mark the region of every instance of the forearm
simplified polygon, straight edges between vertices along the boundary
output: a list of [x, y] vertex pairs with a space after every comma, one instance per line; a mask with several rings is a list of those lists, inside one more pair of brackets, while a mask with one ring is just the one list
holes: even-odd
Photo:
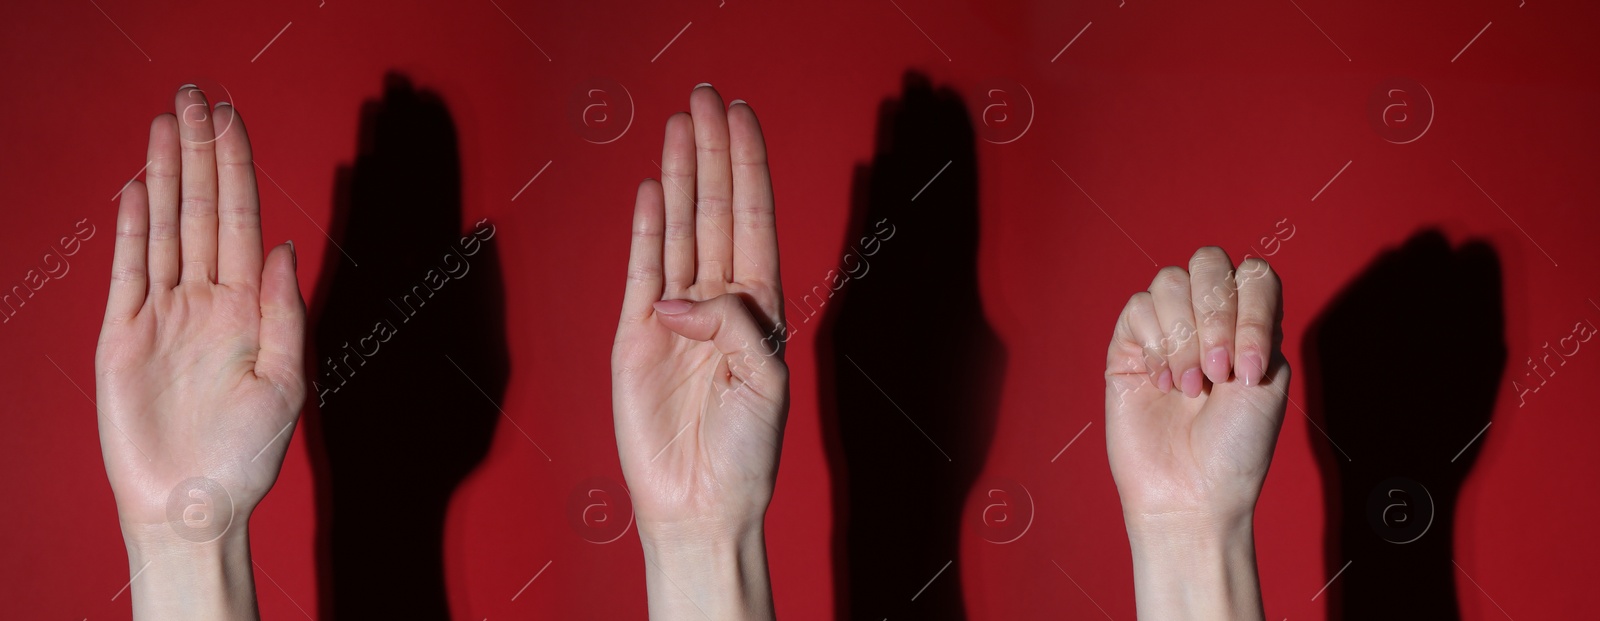
[[1182, 516], [1128, 518], [1128, 532], [1132, 549], [1138, 617], [1142, 619], [1182, 620], [1258, 620], [1263, 618], [1253, 541], [1253, 529], [1249, 513], [1219, 523]]
[[775, 618], [766, 560], [763, 529], [758, 526], [730, 532], [641, 532], [646, 565], [647, 587], [650, 618], [654, 621], [717, 619], [763, 621]]
[[199, 544], [178, 537], [168, 528], [164, 534], [159, 532], [161, 527], [148, 527], [148, 533], [125, 534], [131, 580], [128, 588], [135, 620], [257, 620], [258, 616], [247, 530], [244, 523], [239, 522], [214, 541]]

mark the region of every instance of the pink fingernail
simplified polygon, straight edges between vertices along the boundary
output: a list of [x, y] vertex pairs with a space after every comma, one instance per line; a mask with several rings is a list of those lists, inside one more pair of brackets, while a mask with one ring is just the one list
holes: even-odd
[[691, 303], [685, 300], [664, 300], [653, 303], [653, 307], [655, 311], [663, 314], [672, 315], [680, 314], [686, 312], [692, 307]]
[[1192, 398], [1198, 396], [1203, 386], [1202, 374], [1200, 370], [1196, 368], [1191, 368], [1182, 375], [1181, 382], [1183, 393], [1188, 397]]
[[1208, 352], [1203, 364], [1206, 376], [1215, 384], [1226, 382], [1229, 376], [1229, 368], [1230, 356], [1225, 347], [1215, 347]]
[[1158, 378], [1156, 384], [1158, 389], [1164, 393], [1169, 392], [1173, 386], [1172, 375], [1170, 369], [1165, 369]]
[[1242, 356], [1238, 367], [1239, 375], [1246, 386], [1254, 386], [1264, 377], [1264, 367], [1260, 355], [1254, 352], [1250, 352]]

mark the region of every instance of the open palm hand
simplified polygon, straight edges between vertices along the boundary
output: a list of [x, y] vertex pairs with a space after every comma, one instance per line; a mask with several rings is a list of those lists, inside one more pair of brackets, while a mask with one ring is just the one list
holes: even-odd
[[613, 407], [620, 458], [643, 534], [653, 527], [744, 527], [759, 522], [771, 500], [788, 404], [787, 370], [781, 355], [782, 300], [772, 193], [762, 133], [751, 108], [739, 101], [725, 110], [718, 92], [704, 84], [692, 91], [691, 114], [679, 113], [668, 119], [663, 151], [662, 181], [646, 180], [637, 191], [627, 289], [612, 356]]
[[167, 537], [170, 530], [193, 542], [211, 541], [251, 512], [274, 483], [305, 394], [302, 364], [304, 306], [298, 289], [292, 245], [279, 245], [263, 258], [258, 198], [249, 141], [238, 113], [226, 103], [211, 109], [200, 90], [187, 86], [177, 93], [177, 115], [162, 114], [151, 125], [146, 183], [131, 182], [121, 196], [112, 283], [96, 357], [96, 370], [102, 452], [127, 537]]

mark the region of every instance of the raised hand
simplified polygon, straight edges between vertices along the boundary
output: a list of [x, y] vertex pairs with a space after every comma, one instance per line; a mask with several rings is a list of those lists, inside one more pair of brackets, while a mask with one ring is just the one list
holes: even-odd
[[689, 114], [677, 113], [666, 122], [661, 181], [645, 180], [637, 191], [626, 293], [612, 355], [613, 410], [620, 457], [645, 547], [651, 618], [771, 618], [772, 612], [764, 555], [763, 520], [773, 492], [789, 400], [787, 368], [782, 358], [783, 316], [773, 198], [762, 132], [750, 106], [736, 100], [727, 110], [715, 89], [703, 84], [692, 91]]
[[121, 195], [110, 292], [96, 356], [100, 441], [130, 557], [130, 572], [141, 572], [131, 587], [136, 618], [254, 618], [255, 608], [246, 530], [249, 516], [275, 481], [305, 394], [302, 364], [304, 309], [297, 282], [292, 244], [279, 245], [263, 258], [258, 198], [249, 140], [237, 111], [224, 102], [213, 109], [199, 89], [186, 85], [176, 94], [176, 114], [158, 115], [151, 125], [145, 183], [131, 182]]
[[1107, 355], [1106, 412], [1108, 454], [1133, 549], [1139, 614], [1151, 618], [1260, 618], [1261, 612], [1255, 572], [1251, 519], [1269, 465], [1284, 412], [1290, 370], [1279, 349], [1281, 341], [1281, 287], [1275, 273], [1262, 259], [1246, 259], [1235, 273], [1230, 257], [1218, 247], [1198, 249], [1186, 270], [1174, 266], [1160, 270], [1148, 291], [1134, 294], [1119, 317]]

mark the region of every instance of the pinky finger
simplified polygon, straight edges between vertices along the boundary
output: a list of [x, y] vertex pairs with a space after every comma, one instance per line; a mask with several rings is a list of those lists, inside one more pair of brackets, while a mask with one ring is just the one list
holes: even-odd
[[112, 268], [110, 291], [106, 311], [106, 322], [120, 322], [129, 319], [141, 309], [146, 299], [148, 282], [147, 255], [149, 228], [149, 209], [147, 189], [143, 182], [136, 180], [130, 182], [121, 195], [117, 221], [116, 238]]

